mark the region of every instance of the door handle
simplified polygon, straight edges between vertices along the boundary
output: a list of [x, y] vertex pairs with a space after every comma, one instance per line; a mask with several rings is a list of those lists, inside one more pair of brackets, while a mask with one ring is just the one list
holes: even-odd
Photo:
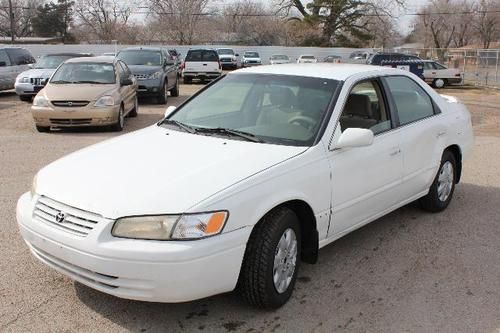
[[399, 148], [395, 150], [390, 153], [390, 156], [395, 156], [399, 154], [400, 152], [401, 154], [401, 150]]

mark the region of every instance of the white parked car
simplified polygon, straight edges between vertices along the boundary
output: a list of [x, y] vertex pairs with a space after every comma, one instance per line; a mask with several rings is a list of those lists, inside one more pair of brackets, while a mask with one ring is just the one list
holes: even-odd
[[244, 67], [258, 66], [262, 64], [262, 62], [259, 53], [254, 51], [245, 51], [243, 55], [241, 63], [241, 66]]
[[281, 64], [285, 64], [290, 63], [290, 60], [288, 56], [287, 55], [277, 54], [276, 55], [272, 55], [270, 58], [270, 64], [272, 65]]
[[307, 63], [317, 63], [317, 60], [315, 56], [313, 55], [300, 55], [298, 59], [297, 58], [297, 62], [298, 64]]
[[32, 190], [22, 195], [17, 204], [17, 216], [20, 232], [34, 256], [49, 266], [79, 282], [106, 293], [129, 299], [164, 302], [183, 302], [230, 291], [238, 285], [240, 293], [253, 305], [266, 308], [279, 307], [290, 298], [302, 261], [315, 264], [319, 249], [352, 231], [406, 204], [418, 200], [424, 209], [437, 213], [448, 206], [461, 175], [463, 160], [469, 155], [473, 142], [470, 114], [464, 105], [454, 98], [440, 95], [412, 73], [396, 69], [363, 65], [344, 65], [318, 64], [306, 65], [287, 64], [244, 69], [230, 73], [177, 108], [168, 107], [165, 119], [150, 127], [112, 139], [69, 155], [41, 169], [34, 180]]
[[463, 73], [460, 69], [456, 68], [449, 68], [435, 61], [429, 60], [424, 60], [424, 72], [423, 74], [426, 82], [427, 82], [436, 88], [443, 88], [447, 85], [452, 84], [457, 84], [462, 83], [463, 79]]
[[212, 49], [189, 49], [182, 65], [182, 73], [184, 84], [191, 84], [193, 79], [198, 79], [203, 81], [215, 79], [222, 75], [222, 66], [217, 52]]

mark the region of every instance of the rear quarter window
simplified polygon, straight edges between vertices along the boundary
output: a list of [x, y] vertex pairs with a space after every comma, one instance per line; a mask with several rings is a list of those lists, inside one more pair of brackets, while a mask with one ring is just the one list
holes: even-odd
[[31, 64], [36, 62], [30, 52], [24, 49], [7, 49], [7, 53], [8, 53], [10, 58], [13, 65], [24, 65]]

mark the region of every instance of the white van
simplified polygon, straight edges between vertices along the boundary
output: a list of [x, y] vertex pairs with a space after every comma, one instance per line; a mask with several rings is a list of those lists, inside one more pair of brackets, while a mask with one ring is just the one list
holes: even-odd
[[15, 84], [16, 78], [19, 74], [29, 69], [31, 64], [33, 64], [36, 62], [34, 58], [28, 50], [22, 48], [16, 47], [7, 47], [3, 48], [0, 48], [0, 90], [6, 90], [13, 89]]
[[222, 67], [220, 62], [218, 53], [212, 49], [190, 49], [187, 54], [182, 67], [182, 73], [185, 84], [191, 83], [193, 79], [198, 79], [202, 81], [216, 79], [222, 75]]

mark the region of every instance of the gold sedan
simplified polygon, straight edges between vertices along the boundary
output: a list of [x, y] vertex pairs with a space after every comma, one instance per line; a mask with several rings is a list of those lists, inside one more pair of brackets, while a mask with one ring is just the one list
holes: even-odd
[[97, 57], [73, 58], [60, 65], [46, 85], [36, 96], [33, 101], [32, 112], [36, 127], [39, 132], [47, 132], [52, 127], [95, 126], [109, 126], [116, 131], [121, 131], [124, 126], [125, 116], [136, 117], [138, 112], [137, 89], [137, 84], [126, 64], [116, 58], [102, 56]]

